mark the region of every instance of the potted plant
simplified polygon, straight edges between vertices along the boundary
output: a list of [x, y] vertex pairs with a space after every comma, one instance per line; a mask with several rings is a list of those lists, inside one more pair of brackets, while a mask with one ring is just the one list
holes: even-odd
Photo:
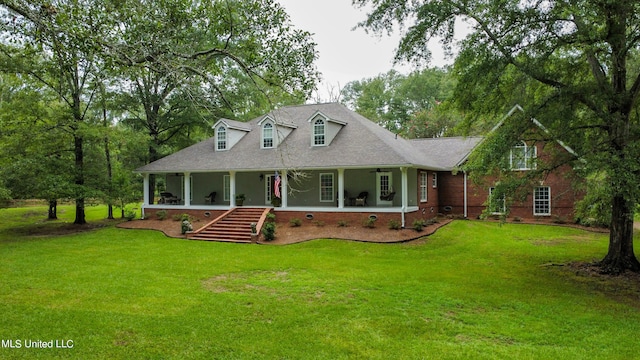
[[245, 195], [243, 194], [237, 194], [235, 198], [236, 202], [236, 206], [243, 206], [243, 203], [245, 199]]

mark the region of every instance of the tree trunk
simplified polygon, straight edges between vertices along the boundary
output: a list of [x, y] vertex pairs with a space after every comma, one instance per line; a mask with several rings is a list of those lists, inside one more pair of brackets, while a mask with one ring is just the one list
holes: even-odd
[[[104, 146], [105, 154], [107, 169], [108, 193], [108, 215], [107, 219], [114, 220], [112, 201], [113, 197], [113, 174], [111, 158], [109, 142], [109, 137], [107, 134], [104, 139]], [[103, 92], [103, 105], [102, 103], [103, 111], [103, 124], [107, 132], [108, 130], [108, 125], [106, 107], [104, 103], [104, 90]], [[100, 89], [105, 90], [103, 88]]]
[[640, 272], [640, 264], [635, 256], [633, 246], [633, 226], [634, 206], [627, 201], [621, 194], [613, 197], [611, 228], [610, 226], [610, 236], [608, 252], [606, 256], [600, 263], [603, 273], [620, 274], [627, 270], [636, 272]]
[[49, 200], [48, 217], [48, 220], [57, 220], [57, 200], [55, 199], [51, 200]]
[[75, 213], [76, 211], [74, 224], [81, 225], [86, 224], [85, 211], [84, 184], [84, 173], [83, 168], [84, 162], [83, 155], [83, 138], [74, 134], [75, 166], [76, 173], [75, 178], [75, 184], [77, 188], [78, 195], [75, 200], [76, 206]]

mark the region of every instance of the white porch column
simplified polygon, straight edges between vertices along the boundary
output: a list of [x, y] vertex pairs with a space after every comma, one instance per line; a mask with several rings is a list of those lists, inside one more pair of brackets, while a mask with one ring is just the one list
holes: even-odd
[[236, 202], [235, 198], [236, 194], [236, 179], [235, 175], [236, 175], [235, 171], [231, 171], [229, 172], [230, 178], [230, 207], [232, 208], [236, 206]]
[[190, 173], [186, 172], [184, 174], [184, 205], [187, 207], [191, 205], [191, 188]]
[[405, 225], [405, 213], [408, 207], [408, 174], [407, 170], [409, 170], [405, 167], [400, 167], [402, 177], [401, 181], [402, 191], [402, 198], [401, 196], [402, 204], [402, 226], [404, 229]]
[[343, 168], [339, 168], [338, 171], [338, 208], [340, 209], [344, 208], [344, 175], [345, 169]]
[[285, 209], [288, 205], [288, 181], [287, 170], [281, 170], [282, 175], [281, 176], [281, 207]]
[[147, 173], [144, 174], [143, 185], [143, 204], [146, 205], [151, 205], [150, 198], [149, 184], [150, 182], [150, 175]]

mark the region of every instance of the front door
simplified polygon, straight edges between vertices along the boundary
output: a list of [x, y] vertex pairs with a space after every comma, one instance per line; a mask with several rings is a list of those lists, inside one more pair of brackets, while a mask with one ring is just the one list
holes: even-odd
[[392, 205], [393, 201], [391, 200], [385, 200], [381, 199], [381, 195], [383, 197], [388, 196], [389, 193], [393, 191], [392, 174], [391, 172], [377, 172], [376, 175], [377, 176], [376, 181], [377, 195], [376, 197], [377, 205], [388, 206]]
[[272, 200], [273, 196], [273, 191], [274, 181], [275, 175], [271, 174], [269, 175], [265, 175], [265, 204], [267, 205], [271, 205]]

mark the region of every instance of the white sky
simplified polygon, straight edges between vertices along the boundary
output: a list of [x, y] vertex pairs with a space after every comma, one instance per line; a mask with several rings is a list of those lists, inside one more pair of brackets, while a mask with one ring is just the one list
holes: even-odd
[[[362, 11], [351, 4], [351, 0], [278, 0], [288, 13], [295, 27], [310, 32], [317, 44], [316, 48], [319, 53], [319, 58], [316, 62], [318, 69], [322, 74], [323, 81], [319, 86], [318, 90], [321, 97], [327, 97], [329, 89], [337, 90], [345, 86], [348, 82], [373, 77], [381, 73], [385, 73], [393, 68], [403, 73], [408, 73], [412, 69], [407, 65], [393, 67], [393, 59], [400, 37], [400, 33], [394, 33], [391, 38], [385, 35], [381, 38], [373, 34], [368, 34], [362, 29], [352, 30], [358, 23], [366, 18], [366, 12]], [[442, 66], [448, 63], [445, 59], [438, 43], [434, 41], [430, 47], [433, 53], [431, 66]]]

